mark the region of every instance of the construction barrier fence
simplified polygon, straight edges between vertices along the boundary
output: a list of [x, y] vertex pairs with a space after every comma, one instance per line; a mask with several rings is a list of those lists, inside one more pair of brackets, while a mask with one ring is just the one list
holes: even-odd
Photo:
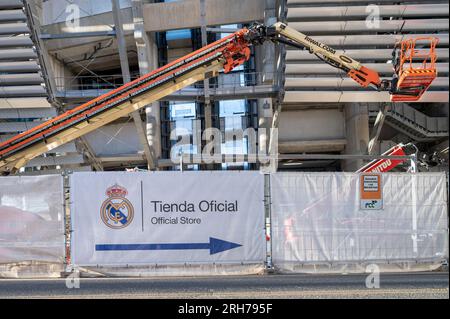
[[364, 270], [369, 264], [375, 264], [384, 269], [391, 270], [427, 270], [439, 267], [448, 255], [448, 227], [446, 174], [416, 174], [390, 173], [381, 175], [344, 173], [278, 173], [271, 176], [272, 230], [273, 263], [282, 271], [305, 272], [347, 272]]
[[105, 276], [203, 275], [263, 273], [266, 268], [279, 272], [365, 272], [367, 267], [374, 264], [382, 271], [434, 270], [448, 259], [448, 190], [445, 173], [388, 173], [384, 174], [332, 173], [299, 173], [283, 172], [267, 175], [254, 171], [204, 171], [200, 172], [107, 172], [73, 173], [64, 175], [0, 177], [0, 277], [58, 277], [65, 272], [78, 271]]
[[0, 177], [0, 277], [25, 277], [32, 276], [58, 277], [64, 269], [65, 253], [65, 222], [63, 190], [63, 176], [53, 175], [55, 176], [26, 176]]

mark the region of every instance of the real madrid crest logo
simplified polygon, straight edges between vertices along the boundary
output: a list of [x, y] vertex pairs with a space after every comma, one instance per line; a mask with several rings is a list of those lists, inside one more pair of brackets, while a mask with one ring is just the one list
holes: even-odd
[[110, 187], [106, 190], [106, 194], [108, 197], [108, 199], [104, 201], [101, 207], [101, 217], [106, 226], [115, 229], [120, 229], [125, 227], [129, 225], [133, 219], [134, 215], [133, 207], [130, 201], [125, 198], [128, 193], [128, 191], [123, 187], [116, 184], [114, 186]]

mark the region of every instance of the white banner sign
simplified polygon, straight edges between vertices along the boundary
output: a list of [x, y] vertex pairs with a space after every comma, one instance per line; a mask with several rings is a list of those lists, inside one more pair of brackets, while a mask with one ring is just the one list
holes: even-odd
[[222, 263], [263, 262], [265, 257], [264, 222], [264, 177], [257, 172], [167, 172], [145, 173], [118, 173], [74, 173], [71, 179], [72, 213], [72, 262], [77, 265], [174, 264], [224, 262]]

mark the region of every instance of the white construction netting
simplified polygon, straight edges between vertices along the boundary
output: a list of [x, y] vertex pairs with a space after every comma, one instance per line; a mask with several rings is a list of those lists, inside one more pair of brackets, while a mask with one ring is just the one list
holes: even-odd
[[447, 196], [445, 174], [438, 173], [410, 174], [395, 173], [383, 174], [382, 179], [383, 210], [360, 210], [359, 175], [350, 173], [278, 173], [271, 176], [272, 224], [272, 232], [273, 264], [282, 271], [329, 272], [335, 270], [342, 272], [348, 270], [362, 272], [366, 264], [377, 264], [386, 269], [402, 269], [413, 270], [412, 264], [422, 265], [421, 270], [427, 270], [438, 267], [448, 256]]
[[63, 191], [62, 176], [54, 176], [0, 177], [0, 276], [15, 277], [28, 276], [58, 276], [63, 267], [65, 252]]

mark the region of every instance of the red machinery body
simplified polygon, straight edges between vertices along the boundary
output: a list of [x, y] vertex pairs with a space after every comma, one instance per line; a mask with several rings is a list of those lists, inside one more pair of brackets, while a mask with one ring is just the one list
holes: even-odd
[[[382, 173], [390, 171], [407, 160], [402, 159], [380, 159], [378, 160], [374, 160], [361, 168], [356, 172], [375, 173]], [[399, 144], [390, 149], [381, 155], [385, 156], [406, 156], [405, 149], [405, 145]]]

